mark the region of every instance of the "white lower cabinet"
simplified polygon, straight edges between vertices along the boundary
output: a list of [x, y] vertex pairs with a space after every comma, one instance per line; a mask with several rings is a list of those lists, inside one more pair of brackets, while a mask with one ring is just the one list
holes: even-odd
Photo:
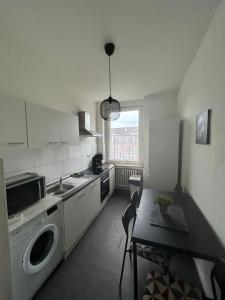
[[85, 212], [86, 212], [86, 218], [88, 225], [89, 225], [92, 220], [93, 220], [100, 210], [100, 179], [98, 179], [89, 185], [89, 189], [87, 193], [87, 208]]
[[91, 183], [86, 187], [68, 199], [64, 203], [64, 219], [65, 241], [65, 257], [67, 257], [82, 235], [93, 220], [100, 210], [100, 178]]
[[109, 173], [110, 179], [110, 196], [114, 193], [115, 187], [115, 165], [114, 167], [110, 169]]

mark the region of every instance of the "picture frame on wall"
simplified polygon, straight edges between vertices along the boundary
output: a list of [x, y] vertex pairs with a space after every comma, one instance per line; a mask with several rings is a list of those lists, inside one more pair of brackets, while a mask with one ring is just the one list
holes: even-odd
[[196, 118], [196, 144], [210, 144], [210, 124], [211, 110], [209, 109], [199, 114]]

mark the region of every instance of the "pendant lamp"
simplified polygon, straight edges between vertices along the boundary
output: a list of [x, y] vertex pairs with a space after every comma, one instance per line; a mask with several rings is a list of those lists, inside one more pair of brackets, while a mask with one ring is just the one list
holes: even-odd
[[110, 93], [109, 97], [101, 102], [100, 110], [101, 116], [104, 120], [108, 121], [112, 121], [118, 119], [120, 115], [120, 104], [118, 100], [112, 98], [111, 93], [111, 71], [110, 58], [113, 53], [114, 53], [115, 45], [112, 43], [106, 43], [104, 47], [105, 51], [109, 58], [109, 89]]

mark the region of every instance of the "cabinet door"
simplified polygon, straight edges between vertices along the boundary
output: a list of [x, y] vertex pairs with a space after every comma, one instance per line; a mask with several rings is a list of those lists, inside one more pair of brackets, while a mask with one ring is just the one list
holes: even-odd
[[96, 180], [88, 186], [89, 188], [89, 190], [87, 194], [86, 195], [86, 218], [88, 222], [87, 226], [88, 225], [89, 225], [98, 213], [100, 210], [100, 188], [100, 180], [99, 178]]
[[99, 179], [90, 184], [79, 192], [64, 202], [64, 213], [65, 235], [65, 250], [68, 251], [72, 249], [76, 242], [81, 236], [85, 231], [87, 227], [88, 227], [100, 210], [100, 179]]
[[79, 192], [64, 202], [64, 212], [65, 234], [65, 250], [67, 251], [71, 249], [71, 248], [79, 238], [85, 229], [86, 227], [87, 222], [86, 215], [86, 205], [85, 201], [86, 197], [85, 196], [87, 192], [86, 188]]
[[110, 179], [110, 194], [111, 196], [114, 192], [115, 188], [115, 167], [114, 167], [112, 169], [111, 168], [109, 173]]
[[160, 190], [173, 191], [177, 183], [178, 160], [179, 142], [179, 119], [167, 119], [159, 120], [151, 120], [149, 124], [149, 161], [149, 168], [150, 176], [149, 187], [154, 188]]
[[79, 144], [79, 134], [78, 121], [78, 117], [74, 115], [71, 114], [61, 113], [60, 120], [60, 127], [61, 143], [66, 144], [74, 145]]
[[14, 99], [9, 97], [5, 97], [1, 96], [0, 99], [0, 147], [12, 147], [16, 146], [20, 148], [26, 148], [27, 146], [26, 120], [25, 109], [25, 101]]
[[60, 145], [60, 126], [59, 122], [60, 116], [60, 112], [43, 106], [28, 102], [27, 103], [27, 116], [28, 138], [29, 148], [42, 148], [43, 146], [54, 145]]

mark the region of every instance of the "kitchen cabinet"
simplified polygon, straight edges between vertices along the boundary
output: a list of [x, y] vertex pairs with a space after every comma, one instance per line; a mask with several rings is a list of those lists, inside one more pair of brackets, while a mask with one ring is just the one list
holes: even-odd
[[86, 207], [85, 202], [85, 197], [86, 189], [84, 188], [83, 190], [72, 196], [64, 202], [64, 219], [65, 241], [65, 247], [66, 255], [67, 257], [67, 253], [71, 251], [73, 246], [75, 245], [75, 243], [79, 238], [84, 230], [85, 229], [87, 220], [86, 221], [85, 214]]
[[89, 185], [89, 189], [87, 195], [87, 203], [86, 218], [88, 222], [89, 225], [92, 220], [93, 220], [100, 210], [100, 180], [99, 178]]
[[65, 257], [69, 256], [68, 255], [79, 240], [87, 228], [93, 220], [100, 210], [100, 180], [99, 178], [88, 185], [80, 191], [68, 199], [64, 203], [64, 219], [65, 241]]
[[110, 196], [114, 193], [115, 187], [115, 165], [114, 167], [110, 169], [109, 173], [110, 179]]
[[58, 111], [33, 103], [27, 101], [27, 118], [28, 138], [29, 148], [41, 148], [45, 146], [54, 145], [60, 145], [60, 123], [59, 125], [60, 114]]
[[78, 122], [78, 117], [71, 114], [68, 114], [30, 102], [27, 102], [27, 118], [28, 138], [29, 148], [40, 148], [51, 145], [55, 146], [60, 145], [60, 143], [70, 144], [74, 145], [79, 143]]
[[0, 99], [0, 146], [5, 148], [5, 147], [9, 148], [14, 147], [19, 147], [21, 150], [27, 147], [26, 119], [25, 110], [25, 101], [23, 101], [9, 97], [1, 96]]
[[150, 177], [149, 184], [150, 188], [154, 188], [160, 190], [173, 191], [177, 183], [178, 175], [178, 164], [179, 142], [179, 131], [180, 123], [179, 119], [169, 119], [151, 120], [149, 124], [149, 163]]
[[66, 144], [75, 145], [79, 144], [79, 133], [78, 116], [72, 115], [73, 114], [59, 113], [61, 114], [60, 119], [60, 135], [61, 143]]

